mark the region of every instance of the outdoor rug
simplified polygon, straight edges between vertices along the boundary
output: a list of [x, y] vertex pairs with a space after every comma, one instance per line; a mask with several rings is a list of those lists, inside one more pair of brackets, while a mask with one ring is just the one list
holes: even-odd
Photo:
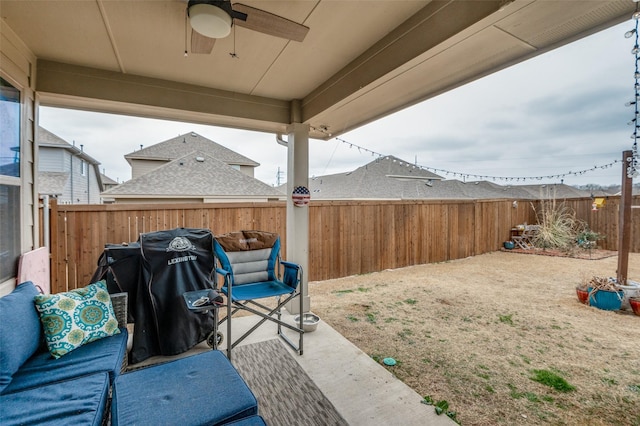
[[310, 426], [349, 425], [338, 412], [333, 405], [318, 388], [279, 340], [275, 339], [237, 347], [233, 351], [233, 364], [244, 379], [257, 398], [259, 413], [270, 426], [284, 426], [301, 425]]

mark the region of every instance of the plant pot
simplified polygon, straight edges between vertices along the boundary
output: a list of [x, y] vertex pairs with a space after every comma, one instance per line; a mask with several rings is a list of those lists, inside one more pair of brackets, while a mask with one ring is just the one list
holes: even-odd
[[589, 292], [586, 288], [576, 287], [576, 291], [577, 297], [580, 302], [584, 304], [589, 304]]
[[627, 309], [627, 310], [631, 309], [629, 299], [632, 298], [640, 298], [640, 283], [631, 280], [627, 280], [627, 285], [619, 285], [618, 288], [623, 291], [625, 296], [622, 302], [621, 309]]
[[514, 249], [515, 245], [513, 241], [505, 241], [503, 244], [504, 248], [509, 250]]
[[589, 288], [589, 303], [590, 305], [603, 310], [620, 310], [624, 296], [624, 291], [617, 291], [617, 292], [605, 290], [599, 290], [593, 293], [591, 293], [592, 288]]
[[629, 303], [631, 307], [631, 308], [636, 315], [640, 316], [640, 297], [634, 297], [629, 299]]

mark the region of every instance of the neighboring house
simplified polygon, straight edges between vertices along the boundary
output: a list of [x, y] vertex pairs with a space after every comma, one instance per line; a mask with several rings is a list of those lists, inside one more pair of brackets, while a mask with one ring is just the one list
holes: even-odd
[[310, 180], [311, 200], [323, 200], [404, 199], [495, 199], [506, 198], [511, 199], [570, 198], [589, 197], [591, 193], [563, 184], [529, 185], [500, 185], [486, 181], [463, 182], [458, 180], [447, 180], [420, 167], [392, 156], [385, 156], [377, 159], [351, 172], [315, 177]]
[[171, 203], [194, 202], [202, 203], [217, 202], [262, 202], [287, 199], [285, 194], [274, 188], [201, 151], [194, 151], [165, 164], [102, 193], [105, 203]]
[[311, 195], [311, 199], [347, 199], [351, 200], [364, 199], [405, 199], [424, 198], [422, 192], [435, 182], [443, 179], [442, 177], [410, 163], [393, 156], [379, 157], [373, 161], [350, 172], [342, 173], [311, 178], [309, 182]]
[[118, 185], [120, 183], [112, 179], [104, 174], [100, 173], [102, 174], [100, 174], [103, 186], [103, 190], [108, 190]]
[[47, 195], [57, 199], [59, 204], [100, 204], [102, 200], [100, 194], [103, 189], [101, 175], [99, 171], [100, 163], [84, 152], [82, 146], [79, 148], [67, 142], [56, 135], [39, 126], [36, 140], [39, 148], [38, 161], [38, 173], [39, 183], [38, 188], [40, 196]]
[[191, 132], [153, 145], [125, 155], [125, 158], [132, 168], [132, 178], [136, 178], [143, 175], [187, 154], [196, 151], [206, 154], [253, 178], [254, 176], [254, 168], [260, 164], [246, 157], [193, 132]]
[[494, 193], [493, 198], [526, 199], [559, 199], [582, 198], [591, 196], [591, 193], [565, 184], [547, 184], [525, 185], [500, 185], [492, 182], [484, 181], [467, 183], [469, 184], [475, 184], [486, 188]]

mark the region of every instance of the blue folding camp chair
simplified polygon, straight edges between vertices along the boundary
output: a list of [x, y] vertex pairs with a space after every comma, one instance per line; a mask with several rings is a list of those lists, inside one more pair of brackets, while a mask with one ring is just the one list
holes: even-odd
[[[280, 240], [278, 234], [261, 231], [238, 231], [214, 237], [214, 255], [216, 259], [216, 273], [224, 279], [220, 290], [227, 298], [227, 317], [220, 320], [219, 325], [227, 321], [227, 355], [230, 360], [232, 349], [265, 322], [270, 321], [277, 323], [277, 334], [290, 346], [302, 356], [303, 350], [303, 316], [299, 315], [299, 324], [292, 325], [281, 320], [281, 310], [284, 305], [297, 297], [300, 303], [299, 312], [303, 313], [303, 299], [297, 290], [302, 278], [302, 270], [300, 265], [280, 260]], [[231, 339], [232, 316], [240, 310], [245, 310], [261, 317], [260, 321], [244, 334], [235, 340]], [[298, 333], [299, 339], [296, 345], [283, 331], [283, 327]], [[256, 300], [276, 297], [276, 308], [271, 308]]]

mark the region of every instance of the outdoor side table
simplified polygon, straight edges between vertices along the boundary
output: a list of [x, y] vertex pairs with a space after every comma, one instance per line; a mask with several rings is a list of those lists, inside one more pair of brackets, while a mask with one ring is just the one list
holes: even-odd
[[207, 344], [215, 350], [223, 340], [223, 335], [218, 330], [218, 308], [224, 305], [223, 297], [215, 290], [210, 289], [208, 290], [201, 290], [186, 292], [182, 294], [188, 309], [192, 312], [201, 314], [205, 314], [210, 311], [213, 311], [213, 328], [207, 339]]

